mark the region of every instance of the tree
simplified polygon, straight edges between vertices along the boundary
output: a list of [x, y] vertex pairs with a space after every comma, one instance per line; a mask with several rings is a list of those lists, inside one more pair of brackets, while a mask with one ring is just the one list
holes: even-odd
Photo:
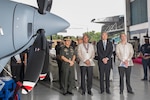
[[63, 39], [63, 36], [62, 35], [58, 35], [56, 34], [57, 35], [52, 35], [52, 39], [55, 40], [59, 39]]
[[[91, 32], [86, 32], [82, 34], [88, 34], [88, 35], [90, 38], [90, 42], [96, 41], [96, 42], [100, 40], [100, 37], [101, 33], [100, 32], [90, 31]], [[64, 36], [60, 35], [54, 34], [56, 35], [52, 35], [52, 39], [54, 40], [63, 39], [63, 37]], [[76, 37], [72, 36], [72, 38], [71, 36], [72, 40], [76, 41]], [[50, 39], [50, 37], [46, 37], [49, 39]]]
[[88, 34], [88, 35], [90, 38], [89, 42], [90, 40], [90, 42], [94, 41], [98, 42], [100, 39], [100, 37], [101, 33], [99, 32], [92, 31], [90, 32], [86, 32], [83, 34]]

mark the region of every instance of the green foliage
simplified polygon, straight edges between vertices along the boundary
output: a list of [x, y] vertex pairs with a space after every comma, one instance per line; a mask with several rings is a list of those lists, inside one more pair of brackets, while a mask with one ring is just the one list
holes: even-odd
[[[82, 34], [88, 34], [88, 35], [90, 38], [90, 42], [95, 41], [96, 41], [96, 42], [100, 40], [100, 37], [101, 33], [99, 32], [92, 31], [90, 32], [86, 32]], [[52, 35], [52, 40], [64, 39], [63, 38], [63, 37], [64, 36], [60, 35], [54, 34], [56, 35]], [[76, 41], [76, 37], [72, 36], [72, 40]], [[47, 39], [50, 39], [50, 36], [48, 36]]]
[[88, 35], [90, 38], [89, 42], [90, 40], [90, 42], [95, 41], [96, 41], [96, 42], [100, 40], [100, 37], [101, 33], [100, 32], [90, 31], [92, 32], [87, 32], [83, 34], [88, 34]]
[[[59, 35], [55, 34], [56, 35], [52, 35], [52, 40], [63, 40], [63, 35]], [[72, 40], [76, 40], [76, 37], [72, 36], [72, 38], [71, 36]], [[48, 37], [46, 38], [50, 40], [51, 37], [50, 36], [46, 36]]]
[[55, 34], [57, 35], [52, 35], [52, 39], [54, 40], [59, 39], [63, 39], [63, 37], [64, 36], [60, 35]]

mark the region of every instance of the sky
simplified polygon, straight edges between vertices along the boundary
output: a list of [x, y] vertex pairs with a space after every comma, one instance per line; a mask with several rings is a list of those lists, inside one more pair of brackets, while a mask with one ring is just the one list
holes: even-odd
[[[70, 27], [68, 28], [66, 33], [58, 33], [64, 36], [68, 35], [71, 36], [82, 36], [83, 33], [86, 32], [92, 31], [99, 32], [101, 31], [101, 28], [102, 24], [92, 23], [91, 20], [94, 19], [102, 19], [102, 18], [114, 16], [119, 15], [124, 15], [125, 10], [124, 5], [125, 0], [53, 0], [52, 8], [50, 12], [59, 16], [63, 18], [69, 22], [70, 23]], [[23, 3], [28, 4], [30, 4], [29, 5], [37, 7], [37, 5], [36, 0], [12, 0], [15, 1]]]

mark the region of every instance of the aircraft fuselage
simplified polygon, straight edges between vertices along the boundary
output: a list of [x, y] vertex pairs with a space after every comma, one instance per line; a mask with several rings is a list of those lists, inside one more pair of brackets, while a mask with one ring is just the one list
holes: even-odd
[[44, 13], [46, 14], [41, 14], [39, 13], [37, 8], [27, 5], [11, 1], [7, 0], [0, 0], [0, 49], [0, 60], [8, 56], [15, 54], [16, 52], [20, 52], [24, 50], [28, 47], [33, 44], [35, 38], [32, 37], [36, 34], [36, 33], [38, 29], [44, 29], [46, 35], [51, 35], [56, 33], [65, 29], [69, 26], [69, 23], [67, 22], [63, 19], [49, 12]]

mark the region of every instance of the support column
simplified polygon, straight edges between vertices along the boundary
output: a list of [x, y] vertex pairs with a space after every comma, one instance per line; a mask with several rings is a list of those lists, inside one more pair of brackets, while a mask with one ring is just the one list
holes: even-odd
[[130, 30], [129, 29], [131, 21], [130, 20], [130, 0], [126, 0], [124, 1], [125, 3], [125, 10], [124, 21], [125, 29], [125, 33], [127, 33], [127, 37], [129, 38], [127, 38], [129, 41], [130, 37]]
[[148, 17], [148, 36], [150, 36], [150, 0], [147, 0], [147, 11], [148, 15], [147, 13]]

